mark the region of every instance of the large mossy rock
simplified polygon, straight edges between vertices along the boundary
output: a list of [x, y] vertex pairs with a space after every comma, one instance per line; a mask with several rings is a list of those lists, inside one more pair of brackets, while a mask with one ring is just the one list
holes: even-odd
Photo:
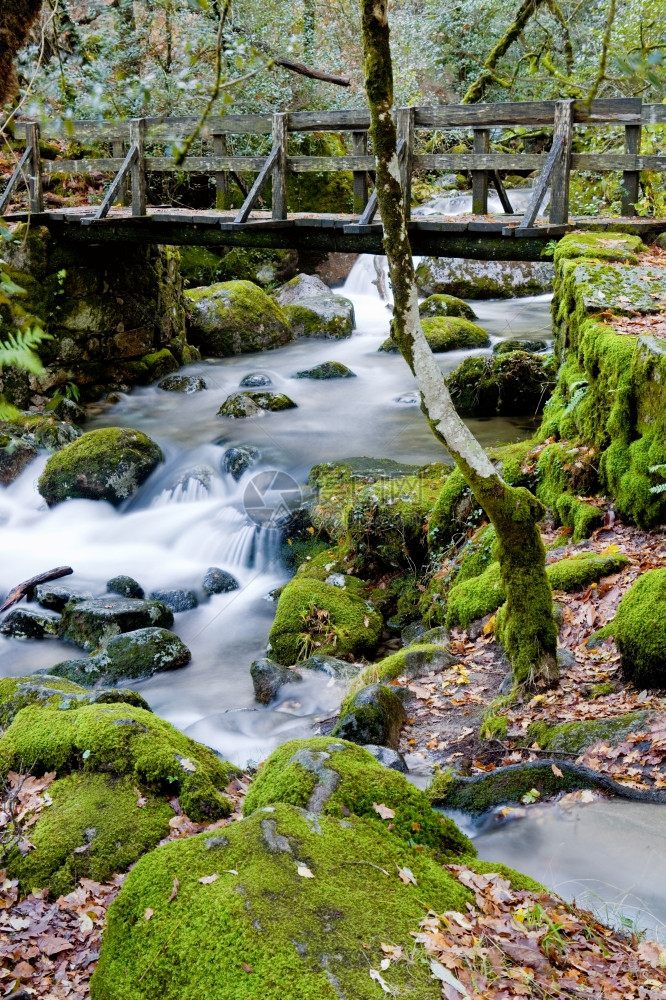
[[260, 809], [278, 803], [285, 803], [305, 809], [314, 814], [343, 818], [352, 814], [381, 829], [386, 829], [387, 823], [374, 808], [374, 804], [381, 804], [394, 811], [390, 829], [393, 836], [446, 855], [459, 854], [472, 855], [476, 853], [471, 841], [463, 835], [453, 821], [433, 810], [425, 793], [414, 786], [401, 773], [385, 767], [368, 751], [355, 743], [329, 737], [318, 737], [310, 739], [289, 741], [278, 748], [261, 767], [244, 801], [244, 815], [248, 816]]
[[316, 275], [298, 274], [278, 290], [274, 296], [279, 305], [284, 309], [296, 337], [313, 337], [339, 339], [350, 336], [353, 330], [355, 319], [353, 305], [350, 300], [341, 295], [333, 294], [326, 284]]
[[58, 616], [46, 611], [40, 611], [28, 608], [14, 607], [5, 615], [0, 623], [0, 634], [13, 638], [28, 640], [38, 640], [57, 635], [59, 621]]
[[424, 318], [431, 317], [451, 316], [464, 318], [470, 320], [474, 320], [477, 318], [473, 308], [461, 299], [451, 295], [441, 294], [434, 294], [429, 296], [419, 304], [419, 315]]
[[252, 281], [236, 280], [185, 291], [190, 321], [191, 340], [205, 355], [218, 357], [266, 350], [282, 346], [293, 338], [287, 317], [278, 304]]
[[87, 600], [67, 605], [64, 610], [58, 628], [59, 638], [88, 650], [94, 649], [118, 635], [141, 629], [151, 628], [168, 629], [173, 623], [173, 612], [161, 602], [110, 596], [106, 598]]
[[49, 669], [53, 675], [62, 677], [89, 687], [99, 684], [113, 684], [122, 679], [137, 679], [151, 676], [155, 673], [175, 669], [186, 665], [191, 660], [191, 652], [178, 636], [163, 628], [149, 627], [123, 633], [108, 640], [100, 651], [85, 659], [67, 660]]
[[333, 735], [360, 745], [372, 744], [397, 749], [401, 728], [406, 720], [406, 715], [399, 693], [389, 686], [381, 684], [371, 684], [358, 691], [343, 703], [339, 719], [333, 731]]
[[134, 494], [164, 457], [158, 445], [141, 432], [124, 428], [105, 428], [88, 432], [49, 458], [38, 484], [39, 491], [50, 506], [71, 498], [106, 500], [116, 506]]
[[93, 691], [59, 676], [48, 674], [36, 674], [23, 677], [13, 677], [0, 680], [0, 729], [7, 728], [20, 710], [30, 705], [34, 705], [61, 710], [70, 710], [89, 704], [126, 703], [150, 711], [148, 704], [139, 694], [126, 688], [98, 688]]
[[445, 294], [472, 299], [507, 298], [539, 294], [550, 290], [553, 276], [552, 264], [513, 261], [479, 260], [423, 257], [416, 270], [416, 279], [420, 293], [426, 296]]
[[[438, 317], [423, 319], [421, 324], [425, 337], [433, 352], [444, 352], [453, 350], [472, 349], [487, 347], [490, 343], [490, 339], [486, 331], [479, 326], [467, 319], [453, 316], [438, 316]], [[390, 337], [381, 345], [380, 350], [386, 352], [396, 352], [398, 348], [394, 340]]]
[[372, 655], [381, 639], [382, 617], [364, 600], [347, 589], [310, 579], [293, 579], [281, 592], [269, 640], [269, 651], [280, 664], [291, 665], [313, 653], [358, 657]]
[[445, 379], [456, 409], [461, 415], [476, 417], [535, 415], [542, 411], [555, 386], [556, 370], [552, 357], [544, 358], [521, 351], [515, 351], [488, 358], [476, 357], [466, 358], [460, 366]]
[[[109, 914], [99, 962], [91, 982], [91, 1000], [179, 1000], [191, 994], [215, 1000], [372, 1000], [383, 994], [369, 969], [379, 970], [385, 942], [413, 953], [412, 937], [424, 915], [424, 899], [435, 911], [463, 911], [474, 896], [426, 852], [416, 853], [405, 841], [364, 820], [311, 815], [291, 805], [277, 804], [225, 829], [223, 835], [202, 835], [168, 844], [142, 858], [130, 873]], [[393, 964], [383, 975], [399, 995], [429, 1000], [441, 998], [441, 983], [432, 977], [426, 954]], [[396, 873], [407, 866], [415, 881], [404, 886]], [[177, 878], [178, 895], [168, 902]]]
[[233, 392], [223, 403], [218, 410], [218, 415], [227, 416], [238, 419], [257, 415], [263, 412], [277, 412], [288, 409], [296, 408], [297, 404], [285, 394], [266, 390], [246, 390]]
[[527, 730], [526, 745], [531, 746], [536, 742], [541, 749], [566, 754], [581, 754], [599, 742], [612, 746], [617, 746], [625, 741], [630, 733], [639, 732], [645, 729], [650, 713], [646, 711], [636, 711], [615, 717], [576, 721], [552, 725], [542, 721], [532, 723]]
[[621, 600], [615, 619], [607, 628], [614, 638], [622, 659], [622, 672], [624, 677], [642, 688], [666, 688], [666, 568], [646, 572], [639, 578]]

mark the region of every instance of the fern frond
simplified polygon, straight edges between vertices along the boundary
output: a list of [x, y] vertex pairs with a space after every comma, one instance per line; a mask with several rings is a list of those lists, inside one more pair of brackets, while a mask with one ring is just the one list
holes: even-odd
[[54, 339], [37, 326], [21, 331], [10, 332], [6, 341], [0, 343], [0, 368], [11, 365], [37, 375], [42, 373], [43, 367], [41, 360], [35, 352], [35, 348], [44, 341]]
[[661, 483], [663, 484], [655, 485], [649, 489], [650, 494], [660, 494], [666, 491], [666, 483]]
[[21, 411], [11, 404], [5, 401], [5, 400], [0, 394], [0, 421], [7, 421], [9, 422], [17, 420], [21, 417]]
[[666, 470], [666, 464], [663, 463], [650, 466], [648, 470], [650, 473], [661, 472]]
[[585, 397], [588, 391], [589, 387], [586, 383], [578, 383], [578, 386], [573, 393], [564, 411], [565, 414], [571, 413]]

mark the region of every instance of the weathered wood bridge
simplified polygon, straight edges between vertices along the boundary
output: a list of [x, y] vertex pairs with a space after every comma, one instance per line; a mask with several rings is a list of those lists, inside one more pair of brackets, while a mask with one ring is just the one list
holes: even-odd
[[[25, 135], [26, 147], [0, 199], [0, 215], [47, 225], [59, 238], [83, 243], [134, 242], [179, 245], [220, 245], [382, 253], [382, 230], [374, 190], [374, 159], [368, 149], [369, 114], [365, 109], [316, 112], [229, 115], [209, 119], [202, 140], [202, 155], [187, 155], [178, 165], [168, 151], [171, 144], [181, 142], [196, 127], [196, 119], [187, 117], [145, 118], [123, 121], [15, 122], [16, 136]], [[545, 243], [574, 228], [615, 229], [647, 234], [666, 231], [666, 220], [635, 216], [641, 171], [666, 173], [666, 157], [640, 154], [642, 129], [666, 124], [666, 105], [644, 105], [640, 99], [601, 99], [586, 103], [574, 100], [400, 108], [395, 111], [399, 142], [398, 150], [406, 206], [410, 205], [413, 172], [451, 171], [471, 174], [472, 215], [448, 216], [409, 217], [409, 229], [414, 253], [440, 256], [540, 260]], [[240, 186], [245, 198], [241, 208], [197, 211], [147, 203], [147, 174], [179, 171], [213, 176], [219, 205], [227, 204], [232, 180]], [[289, 213], [286, 178], [290, 173], [350, 171], [353, 176], [354, 214]], [[613, 218], [571, 218], [569, 211], [570, 172], [622, 172], [622, 216]], [[43, 176], [99, 173], [115, 174], [100, 205], [45, 211]], [[523, 127], [553, 129], [550, 150], [542, 154], [493, 152], [489, 142], [504, 130]], [[289, 133], [350, 133], [352, 154], [335, 156], [289, 155]], [[472, 130], [472, 153], [420, 153], [419, 134], [446, 130]], [[74, 141], [107, 149], [111, 156], [76, 159], [42, 159], [39, 138]], [[607, 138], [624, 147], [622, 152], [574, 152], [576, 127], [615, 129]], [[525, 213], [515, 213], [501, 175], [539, 172]], [[235, 155], [229, 152], [229, 136], [272, 136], [268, 155]], [[29, 190], [29, 210], [7, 212], [14, 192], [24, 182]], [[488, 216], [489, 185], [495, 186], [504, 214]], [[255, 210], [268, 179], [272, 182], [271, 211]], [[549, 192], [549, 216], [545, 220], [538, 214]], [[242, 177], [250, 172], [257, 175], [251, 188]]]

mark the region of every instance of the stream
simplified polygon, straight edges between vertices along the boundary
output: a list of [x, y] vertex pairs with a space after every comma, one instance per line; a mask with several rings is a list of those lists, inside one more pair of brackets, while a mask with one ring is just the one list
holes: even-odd
[[[144, 431], [161, 445], [166, 460], [131, 499], [117, 509], [103, 502], [72, 500], [48, 510], [35, 487], [47, 457], [38, 457], [10, 487], [0, 488], [0, 593], [51, 566], [72, 565], [76, 572], [67, 582], [102, 597], [107, 579], [122, 573], [135, 577], [146, 591], [175, 587], [199, 590], [207, 567], [218, 566], [235, 575], [241, 588], [202, 602], [196, 609], [175, 615], [174, 629], [193, 652], [191, 665], [132, 684], [159, 715], [240, 766], [262, 760], [283, 741], [316, 733], [316, 722], [335, 714], [345, 691], [342, 683], [317, 672], [266, 708], [255, 703], [249, 669], [252, 660], [263, 655], [275, 608], [269, 594], [290, 575], [280, 561], [278, 532], [268, 524], [256, 524], [244, 511], [247, 485], [263, 470], [287, 472], [305, 492], [309, 469], [316, 463], [363, 455], [420, 464], [447, 459], [420, 412], [414, 379], [401, 356], [377, 352], [389, 331], [390, 312], [372, 283], [376, 275], [372, 256], [360, 256], [340, 292], [354, 302], [357, 329], [346, 341], [304, 340], [270, 352], [204, 361], [188, 367], [187, 373], [204, 377], [208, 389], [191, 395], [163, 391], [155, 385], [137, 389], [90, 420], [85, 429], [121, 425]], [[600, 801], [563, 811], [557, 804], [533, 807], [521, 818], [477, 835], [479, 855], [516, 866], [561, 893], [617, 921], [621, 916], [660, 935], [666, 921], [666, 837], [658, 807], [620, 801]], [[549, 294], [537, 297], [473, 302], [473, 307], [492, 340], [526, 337], [552, 340]], [[297, 409], [239, 420], [216, 416], [220, 405], [247, 374], [261, 372], [297, 403]], [[80, 654], [56, 639], [29, 643], [0, 636], [0, 675], [18, 677]], [[525, 437], [536, 427], [535, 419], [468, 420], [469, 426], [484, 445]], [[252, 445], [260, 451], [259, 461], [236, 482], [221, 466], [225, 450], [234, 445]], [[342, 361], [357, 378], [323, 381], [291, 378], [295, 372], [325, 361]], [[437, 355], [442, 371], [452, 371], [469, 353], [489, 355], [488, 349]]]

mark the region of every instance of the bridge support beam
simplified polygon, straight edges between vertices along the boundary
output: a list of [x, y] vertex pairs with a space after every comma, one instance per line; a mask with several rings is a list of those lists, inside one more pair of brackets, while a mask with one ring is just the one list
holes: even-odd
[[132, 209], [132, 216], [146, 216], [147, 192], [145, 161], [145, 149], [146, 119], [131, 119], [130, 124], [130, 145], [137, 145], [137, 155], [131, 169]]

